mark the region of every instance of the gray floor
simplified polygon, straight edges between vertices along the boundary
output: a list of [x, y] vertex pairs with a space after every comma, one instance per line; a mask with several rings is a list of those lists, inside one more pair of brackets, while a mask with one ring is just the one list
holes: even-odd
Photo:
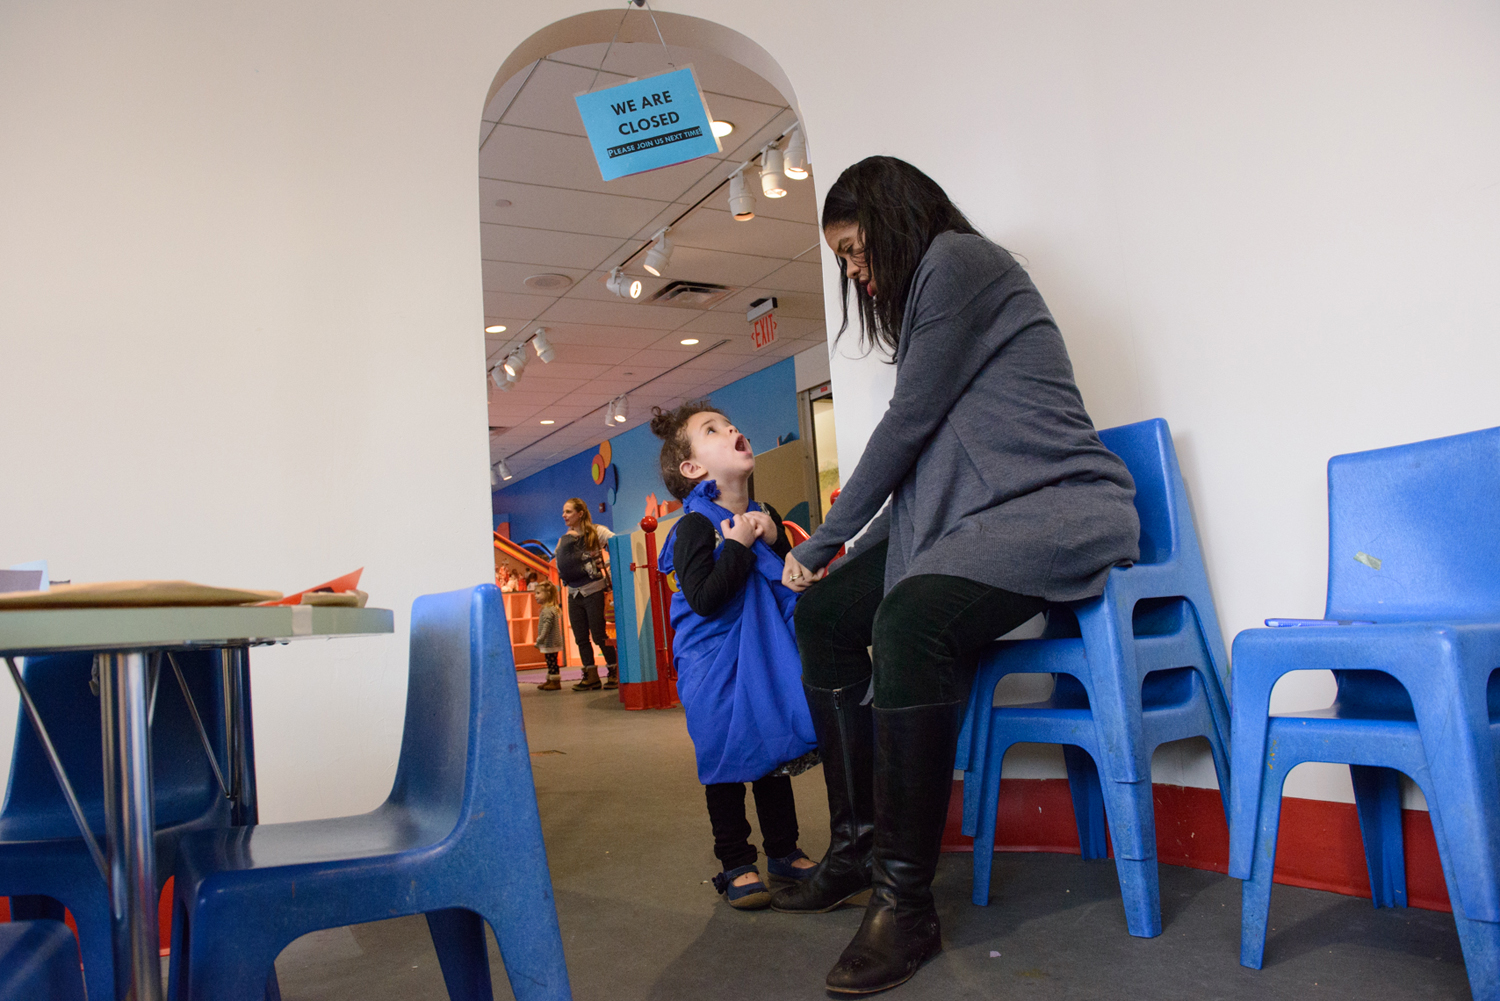
[[[523, 696], [540, 804], [574, 993], [578, 999], [813, 999], [825, 997], [821, 980], [860, 922], [857, 908], [816, 916], [736, 912], [724, 905], [707, 882], [716, 870], [706, 815], [680, 710], [625, 712], [611, 693], [538, 692], [525, 683]], [[1126, 935], [1112, 864], [1044, 854], [996, 856], [992, 905], [982, 909], [969, 903], [970, 856], [944, 855], [935, 887], [942, 913], [946, 950], [893, 996], [906, 1000], [1015, 997], [1034, 999], [1280, 999], [1284, 998], [1465, 999], [1469, 992], [1451, 916], [1420, 910], [1373, 910], [1365, 900], [1287, 887], [1275, 889], [1266, 969], [1254, 972], [1238, 966], [1239, 882], [1215, 874], [1167, 866], [1161, 868], [1165, 934], [1150, 941]], [[276, 964], [286, 1001], [366, 1001], [446, 997], [425, 924], [417, 917], [307, 935], [287, 949]], [[804, 848], [815, 858], [826, 845], [827, 810], [820, 769], [795, 779]], [[495, 952], [496, 997], [511, 997]]]

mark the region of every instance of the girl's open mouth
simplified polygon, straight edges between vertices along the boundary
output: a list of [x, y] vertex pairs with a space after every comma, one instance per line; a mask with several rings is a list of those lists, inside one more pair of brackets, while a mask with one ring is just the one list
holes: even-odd
[[741, 452], [749, 452], [750, 448], [747, 440], [743, 434], [737, 436], [735, 443], [735, 450]]

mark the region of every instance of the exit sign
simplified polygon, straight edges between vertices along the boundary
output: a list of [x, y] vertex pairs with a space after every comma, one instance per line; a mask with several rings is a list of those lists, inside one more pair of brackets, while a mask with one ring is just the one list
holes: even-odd
[[752, 342], [755, 350], [760, 350], [775, 342], [777, 325], [775, 319], [774, 310], [777, 303], [775, 298], [756, 299], [747, 312], [747, 319], [752, 323]]

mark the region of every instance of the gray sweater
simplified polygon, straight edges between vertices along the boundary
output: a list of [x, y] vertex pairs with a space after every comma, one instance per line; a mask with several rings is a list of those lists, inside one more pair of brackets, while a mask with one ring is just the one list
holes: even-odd
[[1121, 460], [1103, 446], [1084, 407], [1061, 334], [1028, 275], [1006, 251], [982, 237], [949, 232], [935, 238], [914, 276], [896, 356], [897, 378], [894, 396], [825, 522], [792, 554], [812, 572], [821, 568], [891, 500], [856, 548], [889, 539], [885, 579], [887, 593], [900, 579], [921, 574], [954, 575], [1051, 601], [1072, 601], [1100, 594], [1110, 567], [1137, 560], [1139, 532], [1132, 478]]

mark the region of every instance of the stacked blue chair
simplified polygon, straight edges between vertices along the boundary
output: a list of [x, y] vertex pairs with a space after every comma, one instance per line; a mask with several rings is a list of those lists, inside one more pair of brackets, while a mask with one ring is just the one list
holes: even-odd
[[0, 1001], [84, 1001], [85, 991], [73, 934], [61, 921], [37, 920], [0, 923]]
[[310, 931], [405, 915], [426, 914], [449, 994], [454, 999], [492, 998], [484, 929], [486, 922], [496, 934], [512, 990], [519, 1001], [560, 1001], [571, 997], [544, 846], [505, 615], [498, 588], [487, 586], [419, 598], [413, 605], [405, 727], [395, 782], [387, 801], [369, 814], [325, 820], [277, 824], [195, 834], [181, 844], [176, 877], [169, 997], [184, 1001], [260, 1001], [279, 951]]
[[[73, 912], [90, 997], [107, 1000], [116, 997], [108, 888], [81, 836], [38, 738], [23, 712], [18, 717], [6, 802], [0, 810], [0, 895], [10, 895], [13, 918], [63, 920], [65, 907]], [[169, 877], [179, 840], [187, 831], [226, 826], [231, 806], [220, 789], [186, 702], [169, 667], [161, 672], [151, 727], [158, 882]], [[104, 844], [102, 748], [99, 699], [91, 690], [92, 654], [64, 654], [27, 658], [21, 671], [98, 843]], [[227, 761], [223, 744], [223, 682], [211, 651], [176, 655], [219, 762]]]
[[[1407, 774], [1425, 793], [1474, 998], [1500, 998], [1500, 777], [1496, 763], [1500, 699], [1500, 469], [1499, 428], [1333, 458], [1328, 465], [1329, 542], [1326, 628], [1247, 629], [1234, 639], [1233, 726], [1233, 797], [1230, 874], [1243, 880], [1241, 964], [1259, 969], [1263, 961], [1282, 789], [1287, 772], [1306, 760], [1349, 764], [1375, 907], [1406, 905], [1398, 771]], [[1270, 693], [1279, 677], [1298, 670], [1333, 670], [1338, 698], [1327, 710], [1269, 716]]]
[[[1111, 570], [1101, 597], [1049, 608], [1047, 629], [1039, 639], [998, 642], [983, 654], [960, 741], [957, 766], [965, 771], [963, 832], [974, 837], [973, 902], [988, 904], [1002, 758], [1014, 742], [1063, 743], [1082, 852], [1086, 858], [1104, 858], [1107, 817], [1129, 933], [1150, 938], [1162, 932], [1151, 776], [1151, 754], [1160, 743], [1199, 736], [1209, 739], [1221, 790], [1227, 797], [1229, 716], [1223, 693], [1228, 664], [1190, 507], [1167, 423], [1159, 419], [1100, 431], [1102, 443], [1124, 460], [1134, 479], [1141, 531], [1139, 563]], [[996, 683], [1008, 673], [1054, 674], [1055, 688], [1049, 700], [1022, 706], [992, 706]]]

